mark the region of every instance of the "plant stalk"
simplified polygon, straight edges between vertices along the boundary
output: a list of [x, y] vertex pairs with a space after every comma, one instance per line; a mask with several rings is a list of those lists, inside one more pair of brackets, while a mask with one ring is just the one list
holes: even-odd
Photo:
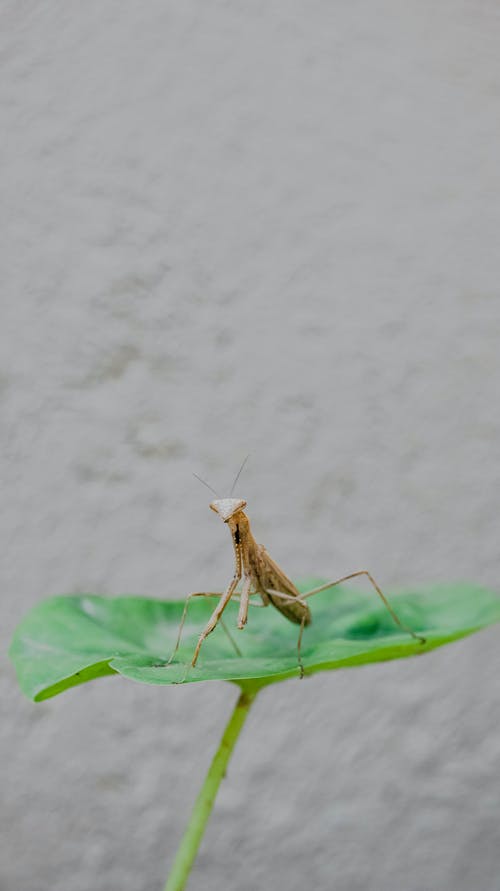
[[225, 775], [227, 766], [258, 689], [242, 691], [223, 734], [222, 738], [195, 803], [188, 825], [176, 854], [172, 869], [163, 891], [180, 891], [184, 889], [198, 851], [221, 781]]

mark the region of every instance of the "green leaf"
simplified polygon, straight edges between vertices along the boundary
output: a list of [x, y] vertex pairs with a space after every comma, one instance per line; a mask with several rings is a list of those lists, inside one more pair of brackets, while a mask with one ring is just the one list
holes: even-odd
[[[215, 600], [196, 598], [190, 604], [181, 646], [172, 665], [167, 662], [173, 650], [185, 601], [160, 601], [136, 597], [105, 598], [91, 595], [55, 597], [40, 603], [20, 622], [9, 651], [22, 689], [27, 696], [38, 702], [93, 678], [116, 673], [139, 682], [164, 685], [205, 680], [228, 680], [250, 689], [299, 675], [296, 649], [298, 629], [273, 608], [250, 609], [248, 625], [242, 633], [236, 630], [237, 603], [230, 603], [223, 616], [242, 654], [238, 657], [221, 624], [204, 643], [196, 669], [189, 666], [198, 636], [214, 607]], [[462, 584], [410, 591], [390, 599], [402, 622], [427, 638], [423, 645], [399, 629], [373, 593], [340, 587], [320, 593], [310, 601], [314, 621], [303, 631], [302, 658], [307, 673], [419, 655], [500, 621], [500, 599], [497, 594], [475, 586]], [[320, 583], [315, 580], [301, 586], [302, 591]]]

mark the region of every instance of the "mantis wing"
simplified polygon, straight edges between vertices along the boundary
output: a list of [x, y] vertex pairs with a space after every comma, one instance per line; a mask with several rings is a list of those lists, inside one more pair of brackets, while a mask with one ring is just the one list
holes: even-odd
[[[255, 574], [256, 586], [263, 598], [264, 602], [268, 601], [289, 620], [294, 623], [308, 625], [311, 621], [311, 615], [308, 606], [301, 600], [296, 601], [292, 598], [300, 598], [300, 593], [293, 583], [285, 574], [279, 566], [269, 555], [264, 547], [260, 544], [258, 556], [258, 570]], [[279, 597], [280, 592], [287, 597]]]

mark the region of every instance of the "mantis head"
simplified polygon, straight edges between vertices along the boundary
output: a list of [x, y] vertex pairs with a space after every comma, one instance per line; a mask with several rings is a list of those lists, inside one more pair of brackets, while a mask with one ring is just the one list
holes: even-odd
[[226, 498], [222, 499], [218, 499], [210, 503], [210, 508], [220, 516], [222, 520], [226, 523], [237, 513], [245, 508], [247, 503], [245, 500], [233, 498]]

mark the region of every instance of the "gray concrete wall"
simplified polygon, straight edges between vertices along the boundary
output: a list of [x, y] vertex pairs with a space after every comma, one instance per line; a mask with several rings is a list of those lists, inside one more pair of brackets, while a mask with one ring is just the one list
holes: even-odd
[[[247, 498], [255, 532], [291, 576], [335, 576], [367, 565], [386, 587], [463, 578], [499, 587], [500, 179], [500, 19], [496, 2], [192, 2], [6, 2], [1, 3], [2, 121], [1, 203], [5, 227], [0, 242], [2, 277], [1, 383], [3, 467], [1, 577], [4, 646], [25, 611], [48, 594], [81, 591], [173, 597], [225, 583], [231, 566], [230, 540], [208, 508], [209, 495], [190, 475], [194, 470], [223, 490], [247, 452], [253, 453], [238, 490]], [[261, 694], [237, 750], [191, 881], [191, 890], [315, 888], [348, 891], [497, 891], [500, 856], [500, 637], [494, 629], [422, 659], [293, 681]], [[96, 682], [38, 707], [22, 699], [6, 659], [2, 664], [0, 891], [155, 891], [159, 889], [235, 695], [229, 684], [150, 689], [116, 678]]]

